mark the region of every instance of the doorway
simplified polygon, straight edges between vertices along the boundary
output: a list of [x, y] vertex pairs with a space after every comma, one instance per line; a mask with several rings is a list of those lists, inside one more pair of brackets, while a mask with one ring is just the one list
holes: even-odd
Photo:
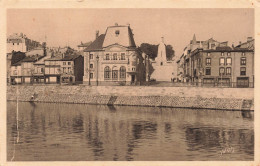
[[132, 85], [135, 81], [135, 75], [131, 75], [131, 83]]

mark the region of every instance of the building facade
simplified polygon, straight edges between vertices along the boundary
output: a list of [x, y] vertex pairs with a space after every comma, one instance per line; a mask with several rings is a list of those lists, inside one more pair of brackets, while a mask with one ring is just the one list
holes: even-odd
[[[202, 86], [207, 86], [230, 87], [254, 87], [254, 40], [249, 37], [249, 40], [242, 45], [238, 45], [237, 47], [232, 47], [227, 46], [227, 42], [220, 43], [210, 38], [208, 41], [199, 42], [202, 44], [194, 49], [191, 49], [194, 43], [194, 39], [188, 50], [183, 55], [180, 59], [179, 66], [183, 66], [184, 75], [183, 79], [190, 82], [195, 85]], [[181, 65], [181, 59], [183, 63]], [[181, 58], [185, 58], [183, 60]]]
[[107, 28], [105, 34], [97, 35], [96, 40], [91, 43], [84, 51], [84, 75], [83, 80], [85, 84], [92, 85], [132, 85], [141, 84], [145, 79], [145, 71], [144, 62], [141, 54], [137, 51], [135, 43], [130, 25], [122, 26], [115, 24], [115, 26], [111, 26]]
[[184, 63], [184, 57], [183, 59], [184, 54], [182, 54], [182, 55], [176, 63], [177, 63], [177, 82], [184, 82], [184, 78], [183, 80], [184, 76], [184, 65], [183, 67]]
[[20, 61], [11, 66], [11, 83], [14, 84], [21, 83], [28, 84], [32, 84], [34, 80], [33, 77], [34, 70], [34, 66], [33, 64], [40, 59], [44, 57], [42, 56], [35, 56], [33, 57], [26, 57]]
[[18, 52], [18, 51], [22, 52], [26, 52], [35, 48], [43, 46], [39, 42], [32, 40], [27, 37], [23, 33], [17, 34], [19, 33], [15, 33], [13, 34], [8, 36], [7, 39], [7, 53]]
[[81, 83], [83, 82], [84, 66], [84, 59], [82, 55], [76, 54], [75, 55], [65, 56], [61, 61], [61, 83], [71, 84], [76, 83]]
[[44, 62], [45, 68], [44, 73], [45, 83], [50, 84], [48, 83], [52, 84], [51, 83], [53, 84], [60, 83], [61, 73], [61, 67], [62, 63], [61, 59], [63, 58], [60, 57], [55, 57], [47, 59]]
[[21, 84], [22, 82], [22, 73], [21, 66], [21, 62], [18, 62], [14, 64], [11, 66], [10, 77], [10, 81], [11, 79], [10, 83], [13, 84]]
[[7, 55], [7, 59], [6, 63], [7, 63], [6, 69], [7, 73], [7, 83], [10, 84], [11, 82], [11, 66], [17, 63], [26, 57], [25, 53], [18, 51], [20, 52], [16, 52], [8, 53]]

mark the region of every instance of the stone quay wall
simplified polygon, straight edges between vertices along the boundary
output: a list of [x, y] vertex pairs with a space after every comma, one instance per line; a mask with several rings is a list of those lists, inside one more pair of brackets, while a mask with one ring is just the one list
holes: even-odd
[[7, 101], [23, 101], [63, 103], [93, 104], [116, 105], [143, 106], [166, 107], [191, 108], [215, 109], [228, 110], [254, 110], [254, 89], [250, 88], [213, 88], [191, 87], [159, 87], [137, 86], [85, 86], [81, 85], [77, 86], [44, 85], [43, 85], [21, 85], [17, 86], [7, 86]]

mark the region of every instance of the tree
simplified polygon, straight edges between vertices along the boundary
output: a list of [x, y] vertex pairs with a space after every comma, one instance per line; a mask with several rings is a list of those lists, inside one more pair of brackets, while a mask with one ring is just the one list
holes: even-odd
[[20, 61], [26, 57], [25, 53], [18, 51], [20, 52], [13, 52], [12, 54], [11, 65], [12, 65]]
[[[147, 43], [142, 43], [138, 49], [139, 50], [143, 52], [149, 56], [149, 58], [154, 59], [157, 57], [158, 47], [158, 45], [154, 45]], [[167, 60], [171, 60], [175, 55], [175, 51], [174, 51], [172, 46], [171, 45], [167, 45], [166, 48], [166, 56]]]
[[166, 48], [166, 56], [167, 60], [172, 60], [172, 59], [175, 55], [175, 51], [174, 51], [172, 46], [171, 45], [167, 45]]

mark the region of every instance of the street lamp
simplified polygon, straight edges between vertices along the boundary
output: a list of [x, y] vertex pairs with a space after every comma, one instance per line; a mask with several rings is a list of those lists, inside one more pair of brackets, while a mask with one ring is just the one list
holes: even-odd
[[89, 78], [89, 82], [88, 80], [89, 83], [88, 83], [90, 86], [90, 71], [87, 67], [86, 72]]
[[98, 85], [98, 66], [99, 56], [97, 54], [96, 58], [97, 62], [97, 81], [96, 79], [97, 83], [97, 87]]

